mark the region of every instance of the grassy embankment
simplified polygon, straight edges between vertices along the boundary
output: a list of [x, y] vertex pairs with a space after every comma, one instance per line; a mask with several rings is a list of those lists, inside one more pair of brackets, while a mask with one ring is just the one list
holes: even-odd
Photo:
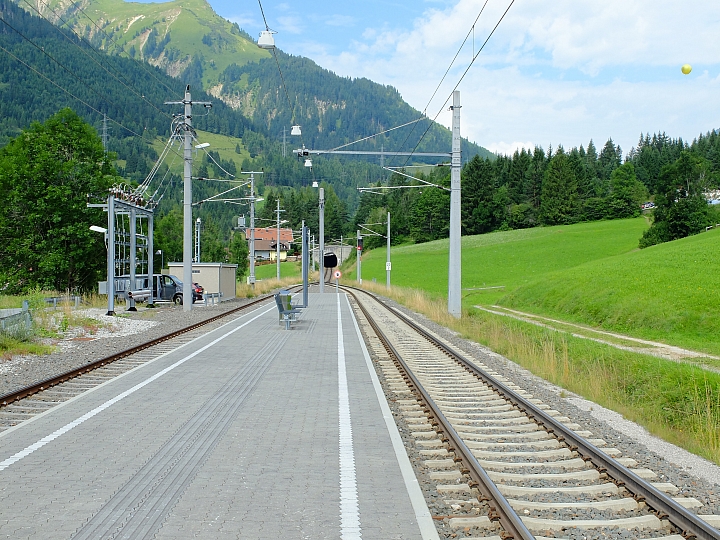
[[[445, 304], [447, 241], [393, 249], [393, 283], [424, 290], [394, 287], [390, 296], [512, 359], [546, 379], [625, 415], [663, 438], [720, 463], [720, 375], [689, 364], [672, 362], [577, 338], [565, 333], [473, 309], [472, 304], [496, 304], [614, 330], [713, 353], [718, 350], [717, 336], [720, 326], [718, 290], [711, 287], [711, 277], [720, 271], [717, 253], [720, 231], [714, 231], [641, 251], [635, 249], [645, 221], [639, 219], [493, 234], [463, 239], [463, 287], [505, 287], [501, 289], [463, 290], [464, 317], [459, 321], [447, 316]], [[385, 287], [368, 283], [368, 276], [384, 283], [384, 250], [377, 250], [363, 257], [363, 282], [385, 294]]]
[[276, 289], [298, 284], [301, 280], [301, 265], [300, 261], [291, 261], [289, 262], [281, 262], [281, 279], [279, 282], [276, 278], [277, 269], [275, 264], [261, 265], [255, 267], [256, 283], [254, 289], [247, 285], [245, 280], [237, 283], [236, 290], [237, 297], [249, 298], [268, 293]]
[[[38, 355], [50, 354], [54, 350], [53, 346], [42, 343], [43, 338], [57, 339], [69, 332], [80, 335], [92, 335], [103, 325], [96, 320], [79, 314], [72, 308], [71, 303], [59, 303], [56, 309], [52, 309], [44, 302], [44, 297], [63, 296], [55, 292], [41, 291], [37, 291], [24, 296], [16, 296], [0, 295], [0, 309], [22, 307], [23, 301], [28, 300], [33, 322], [32, 328], [28, 330], [22, 326], [10, 328], [0, 332], [0, 359], [6, 359], [19, 355], [33, 354]], [[104, 307], [107, 303], [104, 297], [97, 295], [90, 295], [83, 298], [83, 307]]]

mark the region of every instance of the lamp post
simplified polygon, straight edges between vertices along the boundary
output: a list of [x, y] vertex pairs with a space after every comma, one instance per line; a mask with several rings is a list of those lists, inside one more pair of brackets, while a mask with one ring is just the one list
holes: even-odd
[[161, 255], [161, 273], [164, 266], [164, 255], [163, 250], [157, 250], [156, 253]]
[[390, 255], [391, 251], [390, 226], [390, 211], [387, 214], [387, 236], [386, 259], [386, 288], [388, 289], [390, 288], [391, 274], [391, 262]]
[[319, 254], [320, 262], [320, 293], [324, 293], [324, 278], [325, 274], [324, 259], [324, 209], [325, 203], [324, 192], [324, 188], [320, 187], [319, 190], [319, 248], [320, 256]]
[[199, 216], [196, 220], [195, 241], [195, 262], [199, 264], [201, 260], [200, 249], [201, 227], [201, 219]]

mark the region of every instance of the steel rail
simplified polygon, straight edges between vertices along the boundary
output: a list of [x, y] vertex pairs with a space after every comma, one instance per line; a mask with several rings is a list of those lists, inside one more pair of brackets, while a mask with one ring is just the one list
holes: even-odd
[[418, 400], [425, 404], [430, 415], [431, 424], [436, 431], [441, 431], [445, 436], [442, 442], [449, 442], [450, 446], [449, 451], [457, 454], [455, 460], [463, 463], [466, 467], [461, 471], [471, 477], [470, 487], [476, 487], [489, 502], [490, 511], [488, 516], [491, 520], [500, 522], [506, 534], [505, 539], [531, 540], [535, 538], [483, 468], [459, 435], [395, 348], [354, 293], [350, 292], [388, 353], [395, 361], [396, 366], [401, 370], [410, 387], [415, 389], [421, 396]]
[[0, 409], [19, 400], [57, 385], [124, 358], [198, 328], [268, 300], [273, 296], [268, 295], [251, 302], [210, 318], [157, 338], [79, 367], [2, 395], [0, 395]]
[[502, 382], [482, 370], [450, 347], [439, 341], [413, 321], [397, 310], [387, 305], [370, 292], [363, 291], [389, 311], [394, 314], [449, 356], [453, 358], [467, 370], [500, 393], [520, 410], [550, 433], [554, 433], [560, 442], [565, 441], [572, 451], [576, 451], [582, 456], [590, 459], [600, 472], [606, 472], [618, 486], [626, 488], [640, 502], [644, 502], [655, 511], [659, 519], [667, 519], [682, 531], [683, 536], [700, 540], [718, 540], [718, 530], [710, 525], [624, 466], [582, 437], [576, 434], [535, 405], [518, 394]]

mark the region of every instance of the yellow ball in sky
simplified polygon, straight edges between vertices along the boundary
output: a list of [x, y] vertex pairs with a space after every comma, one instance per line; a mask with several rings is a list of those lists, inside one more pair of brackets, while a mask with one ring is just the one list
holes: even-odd
[[682, 73], [686, 75], [690, 73], [692, 70], [692, 66], [688, 64], [684, 64], [681, 69]]

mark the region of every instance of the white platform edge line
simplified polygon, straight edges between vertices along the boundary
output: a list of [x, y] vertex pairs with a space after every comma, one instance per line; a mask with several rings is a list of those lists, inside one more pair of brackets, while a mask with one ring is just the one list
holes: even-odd
[[226, 333], [201, 348], [132, 387], [81, 416], [10, 457], [0, 462], [0, 472], [66, 433], [127, 397], [191, 359], [223, 340], [245, 326], [253, 322], [276, 307], [267, 310]]
[[[246, 313], [240, 315], [204, 335], [199, 336], [188, 342], [182, 344], [156, 357], [97, 386], [91, 388], [67, 400], [58, 404], [51, 408], [1, 432], [0, 433], [0, 439], [16, 430], [21, 429], [29, 424], [50, 414], [111, 384], [142, 369], [146, 368], [169, 355], [177, 352], [192, 345], [197, 341], [206, 338], [207, 336], [220, 331], [226, 327], [233, 324], [266, 308], [269, 304], [264, 304]], [[262, 313], [265, 314], [271, 310]]]
[[[213, 330], [160, 355], [136, 367], [108, 380], [100, 385], [93, 387], [51, 408], [1, 432], [0, 433], [0, 439], [17, 430], [22, 429], [33, 422], [53, 413], [72, 403], [93, 393], [134, 373], [139, 370], [146, 368], [169, 355], [189, 346], [213, 333], [219, 332], [226, 327], [239, 321], [244, 318], [252, 315], [261, 310], [266, 308], [267, 304], [258, 307], [233, 319]], [[270, 310], [263, 312], [265, 314]]]
[[439, 540], [439, 536], [413, 468], [407, 455], [404, 444], [385, 396], [360, 330], [356, 317], [346, 295], [346, 301], [348, 305], [361, 348], [385, 422], [406, 487], [416, 518], [421, 535], [423, 540]]
[[337, 325], [338, 341], [338, 397], [339, 419], [339, 455], [340, 477], [340, 507], [341, 539], [360, 539], [362, 535], [360, 526], [359, 509], [352, 431], [351, 415], [346, 367], [340, 295], [337, 295], [337, 309], [338, 321]]

